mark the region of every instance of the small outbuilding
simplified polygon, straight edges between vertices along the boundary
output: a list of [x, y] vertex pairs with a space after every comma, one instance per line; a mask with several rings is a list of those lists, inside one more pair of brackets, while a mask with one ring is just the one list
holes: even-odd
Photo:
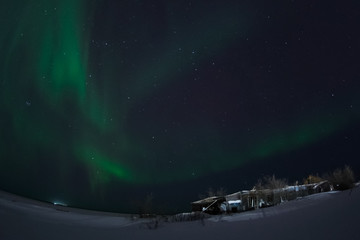
[[315, 193], [319, 193], [324, 192], [333, 191], [334, 189], [332, 185], [332, 184], [329, 183], [329, 181], [321, 181], [323, 182], [316, 183], [313, 187], [313, 192]]
[[205, 212], [211, 214], [217, 214], [221, 212], [221, 204], [225, 202], [226, 201], [225, 197], [221, 197], [215, 196], [214, 197], [210, 197], [197, 201], [191, 203], [193, 213], [194, 212], [200, 211]]
[[231, 212], [238, 212], [242, 210], [242, 204], [241, 200], [231, 200], [227, 202], [228, 206], [228, 211]]

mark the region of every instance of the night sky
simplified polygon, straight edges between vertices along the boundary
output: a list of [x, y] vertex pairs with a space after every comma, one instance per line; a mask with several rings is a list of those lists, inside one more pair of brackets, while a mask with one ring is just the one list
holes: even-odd
[[228, 193], [252, 187], [258, 177], [273, 174], [291, 181], [299, 180], [311, 173], [322, 173], [349, 164], [359, 174], [360, 114], [360, 54], [359, 43], [360, 3], [356, 1], [267, 1], [233, 1], [97, 0], [30, 0], [8, 1], [1, 0], [0, 8], [0, 189], [37, 199], [53, 202], [60, 201], [72, 206], [110, 211], [137, 212], [150, 195], [153, 199], [153, 212], [172, 212], [189, 210], [191, 201], [195, 200], [210, 187], [227, 189]]

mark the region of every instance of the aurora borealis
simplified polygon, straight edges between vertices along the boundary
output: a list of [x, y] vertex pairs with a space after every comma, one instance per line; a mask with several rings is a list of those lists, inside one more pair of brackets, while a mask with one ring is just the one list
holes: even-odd
[[[0, 188], [46, 201], [60, 200], [77, 207], [132, 212], [147, 194], [153, 193], [160, 210], [182, 209], [209, 186], [224, 185], [230, 191], [249, 186], [244, 181], [272, 173], [291, 178], [297, 178], [312, 171], [325, 171], [348, 163], [358, 172], [359, 114], [359, 32], [357, 28], [359, 4], [355, 1], [340, 4], [333, 1], [281, 1], [275, 4], [267, 1], [179, 1], [50, 0], [23, 0], [10, 2], [1, 1], [0, 30], [0, 124], [1, 128], [0, 149]], [[170, 200], [181, 204], [174, 207]], [[298, 165], [297, 169], [287, 168]]]

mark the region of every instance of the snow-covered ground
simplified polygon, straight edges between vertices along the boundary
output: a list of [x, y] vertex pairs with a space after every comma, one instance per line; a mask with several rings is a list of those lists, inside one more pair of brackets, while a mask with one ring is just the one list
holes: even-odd
[[130, 215], [124, 215], [112, 213], [97, 212], [52, 205], [23, 198], [0, 191], [0, 240], [30, 239], [125, 239], [239, 239], [244, 238], [257, 239], [360, 239], [359, 225], [360, 221], [360, 188], [358, 187], [350, 191], [323, 193], [309, 196], [301, 199], [287, 202], [277, 206], [231, 215], [216, 216], [200, 221], [171, 223], [159, 221], [156, 229], [148, 229], [155, 226], [153, 220], [135, 218]]

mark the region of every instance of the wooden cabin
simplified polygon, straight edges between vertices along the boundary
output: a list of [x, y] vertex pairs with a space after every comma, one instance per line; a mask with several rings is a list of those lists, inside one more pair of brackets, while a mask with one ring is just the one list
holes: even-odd
[[197, 201], [191, 203], [192, 209], [195, 212], [200, 211], [212, 214], [218, 214], [224, 212], [233, 212], [246, 211], [276, 205], [286, 201], [294, 200], [299, 197], [303, 197], [312, 194], [323, 192], [331, 191], [335, 188], [327, 181], [321, 181], [323, 182], [301, 185], [289, 186], [277, 189], [266, 189], [256, 190], [256, 189], [241, 191], [224, 196], [218, 196], [210, 197]]

